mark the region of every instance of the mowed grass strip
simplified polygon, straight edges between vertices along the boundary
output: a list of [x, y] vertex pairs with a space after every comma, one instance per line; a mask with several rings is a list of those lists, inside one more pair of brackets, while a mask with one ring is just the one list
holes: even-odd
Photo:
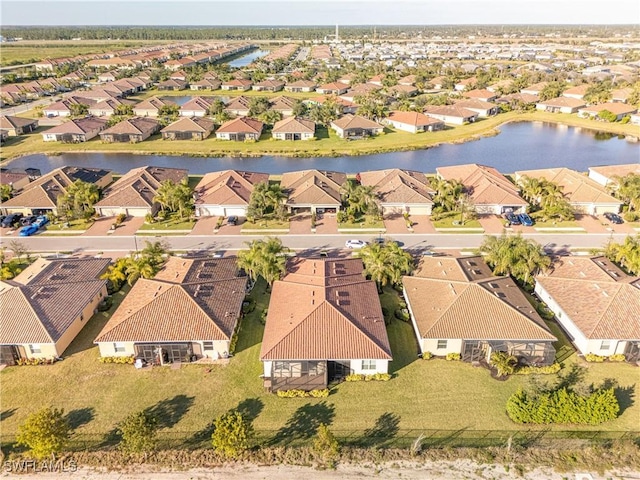
[[[269, 295], [265, 283], [260, 280], [250, 294], [256, 303], [256, 309], [243, 318], [236, 352], [228, 365], [184, 365], [178, 370], [160, 367], [141, 371], [130, 365], [100, 364], [98, 348], [92, 343], [114, 310], [96, 314], [66, 352], [64, 360], [51, 366], [11, 367], [0, 372], [0, 393], [2, 400], [2, 441], [12, 438], [27, 415], [47, 405], [63, 408], [75, 418], [83, 418], [74, 431], [79, 434], [103, 436], [130, 413], [148, 408], [164, 413], [161, 422], [164, 431], [190, 440], [197, 432], [203, 432], [214, 418], [232, 408], [251, 404], [255, 415], [254, 426], [264, 438], [302, 428], [305, 415], [320, 414], [336, 430], [360, 435], [384, 424], [393, 426], [387, 433], [392, 436], [394, 430], [466, 431], [478, 430], [495, 432], [538, 429], [512, 423], [504, 413], [508, 396], [531, 381], [525, 376], [515, 376], [503, 382], [494, 381], [485, 369], [460, 362], [418, 359], [412, 324], [395, 319], [387, 326], [394, 360], [389, 367], [395, 378], [388, 382], [360, 382], [339, 384], [326, 399], [282, 399], [263, 391], [259, 353], [264, 327], [260, 321], [261, 312], [268, 306]], [[583, 431], [637, 431], [640, 406], [633, 400], [638, 379], [636, 366], [615, 363], [585, 364], [574, 355], [565, 361], [568, 369], [578, 361], [583, 367], [584, 382], [598, 384], [613, 378], [624, 390], [624, 411], [618, 419], [603, 425], [574, 427]], [[381, 300], [391, 314], [398, 295], [387, 288]], [[124, 296], [127, 288], [115, 295], [116, 305]], [[569, 430], [568, 426], [545, 427], [554, 430]]]

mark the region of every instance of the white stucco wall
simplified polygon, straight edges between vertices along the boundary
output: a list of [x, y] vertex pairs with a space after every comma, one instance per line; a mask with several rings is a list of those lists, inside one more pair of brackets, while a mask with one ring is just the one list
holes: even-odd
[[355, 360], [350, 360], [353, 373], [358, 374], [365, 374], [369, 375], [377, 373], [388, 373], [388, 360], [381, 360], [379, 359], [375, 360], [375, 369], [367, 369], [363, 370], [362, 365], [363, 359], [353, 359]]
[[[421, 346], [422, 352], [430, 352], [436, 356], [445, 356], [450, 353], [462, 353], [462, 349], [463, 339], [440, 339], [422, 338], [420, 342]], [[446, 348], [438, 348], [438, 340], [447, 340]]]

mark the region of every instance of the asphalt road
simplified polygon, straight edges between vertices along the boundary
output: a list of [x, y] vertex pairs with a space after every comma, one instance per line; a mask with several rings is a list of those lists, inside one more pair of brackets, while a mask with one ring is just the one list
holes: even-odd
[[[264, 236], [236, 235], [232, 236], [216, 235], [150, 236], [43, 236], [21, 237], [12, 235], [0, 237], [0, 246], [10, 249], [11, 240], [18, 240], [31, 252], [66, 252], [94, 254], [98, 252], [120, 254], [144, 248], [145, 241], [163, 240], [167, 242], [172, 250], [187, 251], [235, 251], [246, 247], [246, 242], [256, 239], [264, 238]], [[479, 246], [483, 239], [484, 234], [445, 234], [439, 233], [430, 235], [416, 234], [402, 234], [391, 237], [402, 243], [403, 248], [417, 252], [429, 249], [471, 249]], [[623, 242], [627, 234], [550, 234], [530, 233], [522, 236], [533, 239], [542, 245], [550, 252], [562, 253], [574, 249], [602, 248], [609, 240]], [[308, 250], [323, 250], [344, 249], [345, 240], [352, 238], [370, 240], [376, 235], [325, 235], [313, 234], [311, 235], [285, 235], [280, 237], [285, 245], [297, 251]]]

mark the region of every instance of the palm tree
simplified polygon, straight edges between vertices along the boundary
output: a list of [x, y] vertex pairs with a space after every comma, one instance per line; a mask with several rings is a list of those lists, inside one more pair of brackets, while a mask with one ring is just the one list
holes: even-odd
[[640, 274], [640, 235], [636, 235], [635, 237], [627, 236], [623, 244], [611, 243], [606, 248], [605, 253], [608, 258], [617, 263], [629, 272], [633, 274]]
[[163, 241], [156, 241], [152, 243], [146, 240], [145, 244], [146, 244], [145, 248], [141, 252], [141, 256], [147, 259], [151, 265], [155, 267], [159, 266], [164, 262], [164, 258], [168, 253], [168, 244]]
[[286, 215], [286, 211], [285, 204], [288, 197], [286, 191], [282, 188], [281, 184], [271, 184], [266, 192], [265, 197], [268, 206], [270, 206], [273, 210], [275, 217], [279, 219], [283, 219]]
[[259, 119], [266, 124], [272, 126], [279, 121], [282, 120], [282, 113], [277, 111], [272, 110], [268, 110], [259, 115]]
[[380, 294], [384, 285], [391, 284], [395, 285], [400, 284], [403, 275], [410, 274], [414, 268], [414, 264], [412, 256], [401, 248], [396, 242], [387, 241], [384, 244], [374, 243], [367, 245], [359, 251], [359, 255], [363, 262], [365, 275], [375, 282]]
[[529, 177], [525, 175], [520, 178], [518, 182], [521, 189], [521, 194], [529, 203], [533, 204], [538, 205], [543, 191], [543, 183], [540, 179], [533, 177]]
[[491, 354], [490, 361], [491, 365], [495, 367], [497, 371], [499, 377], [510, 375], [514, 373], [517, 366], [518, 361], [516, 357], [505, 352], [501, 351], [496, 351]]
[[255, 281], [259, 275], [265, 280], [270, 287], [274, 281], [279, 279], [286, 273], [286, 253], [290, 250], [283, 246], [279, 238], [268, 237], [264, 240], [255, 240], [247, 244], [249, 249], [238, 252], [238, 256], [237, 265], [247, 273], [251, 279]]
[[614, 187], [612, 188], [614, 195], [629, 205], [629, 211], [637, 211], [640, 207], [640, 175], [633, 173], [621, 177], [619, 176], [613, 177], [614, 183]]
[[133, 285], [137, 279], [141, 277], [146, 279], [153, 278], [157, 271], [155, 267], [151, 263], [149, 258], [142, 256], [138, 257], [140, 258], [132, 259], [130, 262], [125, 272], [127, 276], [127, 281], [129, 285]]

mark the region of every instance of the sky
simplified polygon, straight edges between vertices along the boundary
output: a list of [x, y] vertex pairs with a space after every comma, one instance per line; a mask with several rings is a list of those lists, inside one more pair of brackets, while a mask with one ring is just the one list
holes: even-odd
[[177, 25], [336, 25], [425, 25], [472, 24], [640, 24], [640, 2], [636, 0], [393, 0], [287, 0], [185, 0], [109, 0], [2, 0], [0, 4], [0, 25]]

